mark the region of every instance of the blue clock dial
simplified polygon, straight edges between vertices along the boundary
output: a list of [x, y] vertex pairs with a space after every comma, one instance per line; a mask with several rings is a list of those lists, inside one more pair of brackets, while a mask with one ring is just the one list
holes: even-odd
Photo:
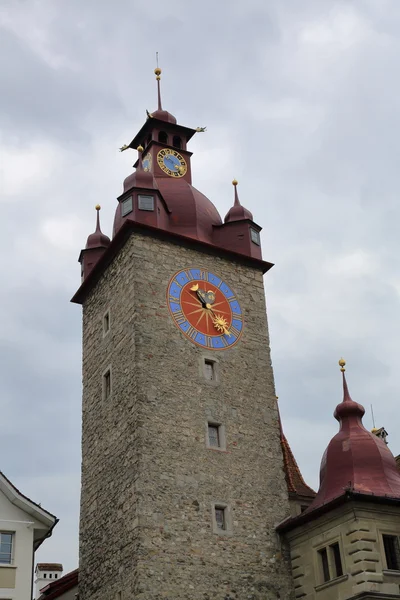
[[187, 170], [187, 165], [185, 160], [181, 154], [175, 150], [164, 148], [158, 152], [157, 157], [157, 162], [161, 170], [167, 174], [172, 177], [182, 177], [186, 174]]
[[210, 350], [222, 350], [233, 347], [241, 336], [243, 329], [243, 313], [238, 299], [228, 283], [215, 274], [202, 268], [188, 268], [177, 273], [171, 278], [167, 291], [167, 299], [169, 310], [175, 324], [188, 339], [194, 343]]
[[150, 153], [147, 153], [146, 156], [143, 157], [142, 165], [144, 170], [147, 171], [151, 171], [152, 163], [152, 158]]

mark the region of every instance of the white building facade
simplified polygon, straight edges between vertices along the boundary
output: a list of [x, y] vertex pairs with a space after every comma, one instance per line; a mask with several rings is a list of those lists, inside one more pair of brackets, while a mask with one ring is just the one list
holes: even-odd
[[0, 472], [0, 600], [31, 600], [33, 593], [33, 567], [34, 553], [43, 541], [50, 536], [53, 528], [58, 521], [56, 517], [25, 496]]

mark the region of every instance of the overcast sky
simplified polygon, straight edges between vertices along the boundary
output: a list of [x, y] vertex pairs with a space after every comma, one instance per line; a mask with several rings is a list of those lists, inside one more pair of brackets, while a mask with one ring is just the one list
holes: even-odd
[[129, 142], [145, 120], [145, 109], [156, 109], [155, 52], [160, 52], [163, 104], [187, 127], [208, 126], [190, 144], [194, 185], [213, 201], [223, 217], [233, 201], [232, 178], [238, 178], [240, 199], [263, 228], [263, 256], [276, 266], [265, 276], [273, 362], [284, 429], [307, 482], [317, 488], [320, 458], [338, 425], [331, 415], [342, 394], [338, 360], [342, 354], [347, 360], [349, 388], [353, 398], [367, 407], [365, 425], [371, 428], [370, 403], [374, 406], [376, 424], [386, 426], [392, 451], [400, 454], [398, 395], [400, 390], [400, 243], [399, 239], [400, 141], [400, 3], [396, 0], [252, 0], [154, 1], [118, 0], [0, 0], [0, 279], [0, 399], [3, 449], [0, 468], [21, 491], [61, 518], [51, 540], [44, 543], [36, 560], [63, 563], [67, 571], [77, 567], [80, 454], [81, 357], [81, 308], [68, 302], [80, 283], [79, 252], [95, 225], [95, 204], [101, 203], [103, 230], [110, 235], [117, 196], [135, 158], [133, 152], [118, 153], [118, 147]]

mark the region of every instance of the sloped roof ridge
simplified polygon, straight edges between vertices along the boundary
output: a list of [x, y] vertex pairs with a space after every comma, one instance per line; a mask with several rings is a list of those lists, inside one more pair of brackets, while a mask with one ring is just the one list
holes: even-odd
[[299, 496], [303, 496], [313, 498], [316, 496], [316, 492], [306, 484], [296, 460], [281, 426], [281, 444], [283, 455], [285, 472], [289, 493], [295, 494]]

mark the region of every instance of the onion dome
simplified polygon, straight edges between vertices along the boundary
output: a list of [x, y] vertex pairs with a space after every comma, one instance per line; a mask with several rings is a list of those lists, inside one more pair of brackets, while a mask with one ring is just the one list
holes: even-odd
[[183, 178], [163, 178], [158, 179], [158, 186], [164, 200], [170, 212], [170, 218], [169, 227], [171, 231], [209, 243], [212, 243], [213, 237], [213, 227], [223, 225], [218, 211], [212, 202], [203, 194]]
[[170, 123], [177, 124], [177, 119], [170, 113], [162, 109], [160, 83], [161, 70], [158, 66], [154, 71], [156, 76], [158, 92], [158, 106], [157, 110], [151, 113], [151, 117]]
[[334, 415], [340, 424], [340, 429], [330, 442], [322, 459], [320, 473], [320, 487], [315, 499], [309, 508], [308, 512], [350, 491], [357, 493], [382, 497], [400, 498], [400, 474], [396, 467], [395, 459], [384, 441], [366, 429], [361, 422], [365, 411], [364, 407], [351, 399], [348, 389], [345, 374], [345, 362], [342, 358], [339, 362], [342, 371], [344, 395], [343, 400], [336, 408]]
[[234, 204], [232, 208], [228, 212], [225, 217], [224, 222], [226, 223], [234, 221], [247, 220], [245, 219], [253, 220], [253, 217], [252, 213], [241, 205], [238, 197], [237, 188], [238, 183], [235, 178], [232, 182], [234, 189]]
[[110, 243], [109, 237], [102, 233], [100, 226], [100, 221], [99, 214], [101, 207], [100, 205], [96, 205], [97, 216], [96, 227], [95, 232], [88, 236], [86, 245], [86, 249], [102, 248], [107, 248]]
[[124, 181], [123, 187], [123, 191], [126, 192], [133, 188], [157, 189], [157, 184], [153, 174], [150, 171], [143, 168], [142, 157], [143, 147], [139, 145], [137, 149], [139, 154], [139, 162], [136, 171], [129, 175]]

